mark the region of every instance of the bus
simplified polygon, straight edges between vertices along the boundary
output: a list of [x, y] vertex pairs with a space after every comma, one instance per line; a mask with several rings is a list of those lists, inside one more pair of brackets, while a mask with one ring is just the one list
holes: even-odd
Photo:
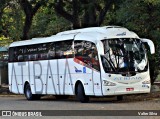
[[155, 54], [155, 50], [154, 43], [150, 40], [145, 38], [141, 38], [135, 33], [123, 27], [117, 26], [104, 26], [102, 27], [93, 27], [80, 29], [61, 32], [49, 37], [38, 38], [34, 38], [30, 40], [21, 41], [13, 42], [9, 47], [9, 55], [8, 72], [9, 78], [9, 90], [14, 93], [19, 94], [24, 94], [27, 100], [32, 100], [39, 99], [45, 95], [54, 95], [58, 99], [62, 98], [66, 98], [71, 95], [75, 95], [77, 99], [81, 102], [89, 102], [89, 97], [94, 96], [100, 97], [109, 96], [116, 96], [118, 100], [122, 100], [124, 95], [133, 94], [137, 94], [150, 93], [151, 85], [149, 69], [149, 62], [147, 56], [147, 49], [151, 54]]

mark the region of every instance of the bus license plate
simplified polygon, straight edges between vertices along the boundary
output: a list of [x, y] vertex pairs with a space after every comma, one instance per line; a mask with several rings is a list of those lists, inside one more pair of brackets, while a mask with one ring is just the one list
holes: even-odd
[[134, 88], [126, 88], [126, 91], [134, 91]]

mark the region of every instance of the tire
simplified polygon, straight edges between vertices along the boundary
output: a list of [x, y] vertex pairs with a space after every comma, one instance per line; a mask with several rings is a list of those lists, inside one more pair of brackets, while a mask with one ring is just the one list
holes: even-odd
[[32, 94], [31, 89], [29, 84], [26, 84], [24, 92], [25, 96], [27, 100], [39, 100], [41, 96], [36, 94]]
[[82, 84], [80, 82], [77, 87], [76, 94], [76, 95], [77, 98], [80, 102], [85, 103], [89, 102], [89, 97], [85, 95], [84, 89]]
[[117, 96], [117, 101], [122, 101], [123, 100], [123, 96], [121, 95], [119, 96]]

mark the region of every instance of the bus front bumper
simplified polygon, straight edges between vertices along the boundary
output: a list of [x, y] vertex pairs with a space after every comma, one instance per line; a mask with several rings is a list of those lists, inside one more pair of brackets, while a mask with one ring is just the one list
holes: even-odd
[[147, 84], [143, 85], [139, 85], [125, 86], [117, 86], [119, 87], [115, 86], [105, 86], [103, 89], [103, 94], [104, 96], [111, 95], [120, 95], [135, 94], [146, 93], [150, 93], [151, 87], [151, 85], [150, 84]]

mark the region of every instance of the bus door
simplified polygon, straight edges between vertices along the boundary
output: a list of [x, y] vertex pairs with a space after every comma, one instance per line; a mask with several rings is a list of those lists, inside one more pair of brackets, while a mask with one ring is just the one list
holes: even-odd
[[94, 88], [94, 94], [97, 96], [102, 96], [102, 85], [101, 78], [100, 67], [99, 63], [98, 54], [96, 50], [96, 49], [95, 47], [92, 51], [94, 55], [93, 54], [92, 61], [92, 77]]

